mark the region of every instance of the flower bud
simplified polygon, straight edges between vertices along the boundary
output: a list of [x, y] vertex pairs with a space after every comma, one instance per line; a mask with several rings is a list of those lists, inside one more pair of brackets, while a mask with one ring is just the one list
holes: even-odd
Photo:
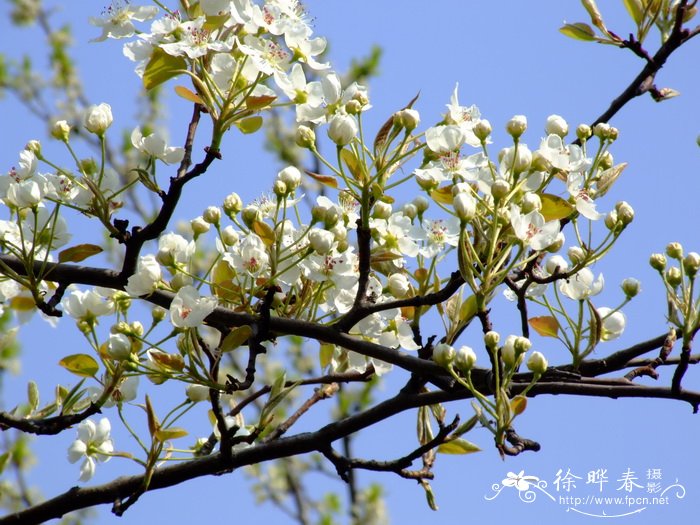
[[683, 260], [683, 267], [685, 272], [691, 279], [695, 277], [700, 267], [700, 254], [693, 252], [689, 252]]
[[407, 277], [402, 273], [395, 273], [390, 275], [387, 281], [387, 287], [392, 295], [396, 298], [399, 299], [406, 297], [410, 289], [410, 284]]
[[202, 216], [200, 216], [195, 218], [190, 221], [190, 226], [195, 237], [196, 237], [209, 231], [210, 225], [206, 222]]
[[253, 224], [261, 219], [261, 214], [259, 208], [253, 205], [249, 205], [242, 210], [241, 217], [244, 223], [248, 228], [252, 228]]
[[474, 366], [477, 360], [477, 357], [473, 349], [467, 346], [463, 346], [456, 350], [456, 355], [454, 363], [456, 368], [461, 372], [466, 373], [470, 371]]
[[668, 269], [666, 273], [666, 279], [669, 284], [673, 287], [677, 287], [681, 284], [682, 280], [682, 276], [680, 268], [674, 266]]
[[311, 220], [312, 224], [320, 222], [324, 222], [326, 214], [328, 208], [323, 207], [319, 205], [314, 205], [311, 210]]
[[584, 261], [586, 257], [585, 251], [581, 248], [577, 246], [573, 246], [568, 249], [567, 254], [571, 262], [576, 265]]
[[101, 137], [113, 122], [113, 118], [110, 105], [105, 103], [100, 103], [102, 104], [90, 106], [87, 110], [84, 117], [84, 126], [88, 131]]
[[527, 192], [523, 197], [521, 204], [521, 210], [523, 214], [529, 213], [535, 210], [539, 211], [542, 206], [542, 202], [540, 197], [537, 193], [531, 192]]
[[616, 230], [618, 226], [618, 215], [616, 210], [611, 210], [606, 216], [604, 220], [605, 227], [612, 231]]
[[381, 201], [377, 201], [374, 205], [372, 212], [372, 217], [380, 219], [387, 219], [391, 216], [392, 210], [392, 206], [388, 203]]
[[592, 131], [589, 125], [585, 124], [581, 124], [577, 127], [576, 132], [577, 137], [582, 143], [589, 139], [592, 135]]
[[632, 207], [626, 201], [621, 201], [617, 203], [615, 208], [617, 212], [619, 221], [621, 222], [623, 226], [626, 226], [632, 222], [634, 218], [634, 211]]
[[80, 171], [86, 175], [90, 176], [95, 175], [98, 171], [97, 163], [94, 158], [90, 157], [81, 160], [79, 164], [80, 164]]
[[288, 194], [290, 190], [289, 190], [287, 186], [282, 180], [276, 179], [273, 183], [272, 191], [276, 197], [281, 198]]
[[208, 223], [212, 225], [218, 225], [220, 221], [221, 217], [221, 211], [219, 207], [215, 206], [208, 206], [205, 210], [202, 216], [204, 220]]
[[683, 257], [683, 249], [681, 244], [677, 242], [672, 242], [667, 245], [666, 250], [666, 255], [674, 259], [679, 260]]
[[224, 245], [229, 246], [234, 246], [239, 240], [239, 235], [234, 228], [230, 224], [222, 230], [221, 235], [221, 239]]
[[485, 119], [480, 119], [473, 125], [472, 131], [481, 142], [485, 142], [490, 135], [492, 131], [491, 125], [489, 121]]
[[323, 217], [324, 226], [327, 230], [331, 228], [338, 224], [340, 219], [340, 215], [338, 209], [334, 207], [325, 209], [324, 219]]
[[449, 345], [444, 343], [440, 343], [434, 347], [432, 357], [433, 361], [440, 366], [444, 368], [450, 367], [456, 356], [456, 352], [454, 348]]
[[406, 203], [402, 208], [402, 213], [406, 216], [410, 218], [412, 221], [417, 215], [417, 210], [416, 206], [412, 203]]
[[663, 254], [659, 253], [655, 253], [650, 256], [649, 263], [653, 269], [657, 270], [657, 271], [661, 272], [665, 269], [667, 262], [666, 258]]
[[329, 138], [337, 145], [342, 147], [351, 142], [358, 132], [358, 127], [354, 118], [349, 115], [341, 113], [336, 113], [331, 119], [327, 131]]
[[611, 168], [614, 164], [614, 160], [613, 156], [609, 151], [605, 151], [599, 158], [599, 167], [604, 170]]
[[37, 140], [31, 140], [25, 145], [25, 149], [35, 154], [36, 158], [41, 156], [41, 143]]
[[530, 168], [532, 161], [532, 153], [525, 144], [521, 144], [517, 147], [511, 147], [503, 149], [499, 156], [500, 162], [517, 174], [524, 172]]
[[504, 364], [507, 368], [514, 369], [518, 367], [522, 361], [523, 355], [519, 348], [516, 348], [516, 342], [519, 338], [513, 335], [509, 335], [501, 349], [501, 358]]
[[507, 196], [510, 191], [510, 184], [504, 179], [498, 179], [494, 181], [491, 187], [491, 194], [495, 200], [499, 200]]
[[419, 216], [423, 214], [429, 207], [429, 201], [423, 196], [419, 195], [413, 199], [412, 203], [416, 208]]
[[106, 347], [107, 354], [113, 359], [121, 361], [124, 361], [129, 359], [131, 355], [131, 342], [127, 336], [121, 333], [112, 333], [109, 337]]
[[518, 139], [525, 131], [527, 128], [527, 120], [525, 116], [521, 115], [516, 115], [509, 120], [506, 124], [506, 129], [507, 133], [511, 135], [514, 139]]
[[350, 101], [346, 103], [345, 108], [346, 112], [351, 115], [354, 115], [360, 113], [362, 109], [362, 104], [357, 100], [350, 100]]
[[308, 235], [309, 242], [311, 246], [318, 254], [323, 255], [327, 254], [332, 249], [335, 239], [333, 234], [329, 231], [316, 228], [313, 228]]
[[531, 348], [532, 344], [530, 340], [526, 337], [518, 336], [515, 340], [514, 345], [516, 352], [523, 353], [527, 352]]
[[164, 320], [167, 316], [168, 310], [158, 306], [155, 306], [151, 311], [152, 320], [154, 325]]
[[557, 235], [554, 241], [547, 247], [546, 246], [546, 251], [550, 253], [555, 253], [559, 251], [562, 247], [565, 241], [564, 233], [560, 231]]
[[640, 282], [636, 279], [632, 278], [625, 278], [621, 284], [621, 288], [628, 299], [635, 297], [641, 290], [641, 286]]
[[394, 118], [394, 123], [399, 126], [405, 129], [409, 133], [415, 129], [419, 125], [420, 121], [420, 117], [419, 112], [415, 110], [410, 108], [406, 108], [395, 113]]
[[546, 272], [550, 275], [554, 275], [555, 272], [562, 273], [566, 272], [569, 266], [567, 262], [563, 257], [558, 255], [553, 256], [549, 257], [545, 264], [545, 268]]
[[203, 385], [193, 384], [189, 384], [186, 389], [186, 395], [189, 400], [195, 403], [208, 400], [209, 398], [209, 388]]
[[68, 142], [71, 128], [66, 120], [59, 120], [54, 123], [51, 129], [51, 136], [56, 139], [66, 143]]
[[461, 221], [470, 221], [476, 216], [476, 200], [470, 193], [462, 192], [454, 196], [453, 201], [453, 205], [455, 212]]
[[310, 149], [315, 147], [316, 136], [314, 130], [309, 127], [304, 125], [300, 125], [297, 129], [295, 135], [295, 141], [297, 145], [302, 148]]
[[234, 217], [234, 216], [240, 212], [243, 207], [242, 201], [240, 197], [237, 193], [231, 193], [224, 199], [223, 206], [224, 211], [230, 219]]
[[593, 130], [593, 134], [597, 137], [602, 140], [606, 140], [609, 136], [610, 132], [610, 126], [606, 123], [599, 123], [594, 126]]
[[619, 136], [619, 132], [618, 128], [614, 127], [610, 127], [609, 131], [608, 132], [608, 138], [611, 142], [617, 140], [618, 136]]
[[484, 336], [484, 341], [486, 346], [490, 351], [494, 348], [499, 344], [500, 340], [500, 334], [495, 331], [488, 331]]
[[294, 166], [288, 166], [279, 172], [277, 176], [280, 181], [284, 182], [287, 188], [290, 192], [293, 191], [300, 186], [301, 182], [301, 173], [299, 169]]
[[551, 115], [547, 118], [545, 126], [545, 130], [548, 135], [553, 134], [557, 135], [563, 138], [567, 135], [569, 130], [568, 125], [562, 116], [556, 115]]
[[544, 374], [548, 367], [548, 362], [544, 355], [538, 351], [534, 351], [530, 356], [526, 364], [528, 369], [532, 372], [537, 376]]

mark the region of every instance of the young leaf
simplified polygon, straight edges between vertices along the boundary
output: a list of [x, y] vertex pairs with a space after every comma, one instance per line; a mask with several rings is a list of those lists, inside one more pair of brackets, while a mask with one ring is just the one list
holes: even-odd
[[321, 343], [320, 347], [319, 354], [320, 365], [323, 370], [331, 363], [335, 347], [336, 346], [328, 343]]
[[266, 95], [261, 96], [250, 96], [245, 99], [246, 108], [254, 111], [262, 109], [270, 105], [277, 97]]
[[252, 334], [252, 328], [248, 325], [233, 328], [226, 336], [220, 344], [220, 352], [228, 352], [234, 350], [239, 347], [245, 342], [247, 341]]
[[61, 366], [70, 372], [79, 376], [86, 377], [94, 377], [97, 373], [99, 369], [99, 365], [95, 359], [89, 355], [83, 354], [74, 354], [65, 357], [59, 361], [59, 365]]
[[304, 172], [318, 182], [327, 186], [337, 189], [338, 185], [337, 179], [333, 176], [322, 175], [306, 170]]
[[253, 229], [256, 234], [260, 237], [266, 246], [270, 246], [274, 244], [276, 238], [275, 233], [271, 226], [264, 222], [260, 221], [255, 221], [253, 224]]
[[445, 454], [468, 454], [481, 451], [481, 449], [476, 445], [462, 438], [455, 438], [438, 446], [438, 452]]
[[431, 510], [436, 511], [440, 508], [437, 506], [435, 496], [429, 483], [429, 482], [423, 479], [419, 481], [419, 482], [425, 491], [426, 497], [427, 502]]
[[528, 319], [528, 324], [540, 335], [544, 337], [556, 337], [560, 328], [557, 319], [551, 316], [541, 316]]
[[154, 433], [155, 437], [158, 441], [163, 442], [183, 437], [188, 435], [188, 432], [184, 429], [180, 427], [172, 427], [165, 429], [159, 429]]
[[628, 165], [628, 163], [621, 163], [602, 172], [596, 183], [596, 192], [595, 197], [600, 198], [606, 194]]
[[555, 195], [548, 194], [541, 195], [542, 206], [540, 212], [546, 221], [565, 219], [575, 212], [575, 207], [567, 201], [562, 198]]
[[637, 26], [640, 25], [644, 17], [644, 9], [641, 0], [622, 0], [625, 7]]
[[516, 416], [522, 414], [525, 410], [527, 406], [527, 398], [521, 395], [518, 395], [511, 400], [510, 404], [512, 412]]
[[558, 30], [563, 34], [571, 38], [584, 41], [595, 41], [595, 34], [592, 28], [587, 24], [583, 23], [579, 23], [569, 24], [567, 23]]
[[81, 244], [63, 250], [59, 252], [58, 259], [59, 263], [70, 262], [79, 262], [84, 260], [103, 251], [103, 249], [99, 246], [91, 244]]
[[155, 437], [157, 432], [160, 430], [160, 423], [156, 415], [149, 397], [146, 393], [145, 400], [145, 410], [147, 414], [147, 417], [149, 432], [151, 436]]
[[143, 78], [144, 88], [148, 91], [158, 86], [168, 80], [178, 75], [187, 68], [187, 61], [182, 57], [177, 57], [168, 54], [160, 48], [155, 47], [150, 59], [144, 71]]
[[38, 408], [39, 402], [39, 391], [36, 382], [30, 381], [28, 384], [28, 399], [31, 410], [33, 412]]
[[444, 186], [430, 192], [430, 196], [437, 202], [441, 204], [452, 205], [453, 202], [452, 185]]
[[204, 103], [200, 97], [200, 96], [184, 86], [175, 86], [174, 90], [175, 90], [176, 94], [182, 98], [191, 102], [199, 104], [204, 105]]
[[236, 121], [235, 124], [242, 133], [247, 134], [251, 134], [259, 130], [262, 126], [263, 122], [263, 118], [258, 115], [246, 118], [245, 118], [240, 121]]
[[366, 174], [363, 166], [352, 151], [345, 148], [340, 151], [340, 155], [345, 164], [346, 164], [354, 179], [362, 183], [366, 180]]

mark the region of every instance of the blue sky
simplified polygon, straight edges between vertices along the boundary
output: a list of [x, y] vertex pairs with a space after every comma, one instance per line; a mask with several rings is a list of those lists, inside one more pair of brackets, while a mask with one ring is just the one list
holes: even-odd
[[[570, 40], [557, 31], [563, 21], [585, 21], [585, 13], [578, 2], [543, 1], [461, 2], [444, 0], [391, 2], [310, 0], [306, 3], [315, 20], [316, 33], [329, 37], [330, 56], [337, 70], [344, 72], [351, 58], [366, 54], [373, 43], [384, 49], [380, 76], [369, 86], [373, 109], [364, 124], [373, 129], [420, 91], [417, 107], [425, 124], [439, 120], [456, 82], [460, 82], [460, 102], [477, 105], [494, 127], [494, 147], [507, 146], [504, 124], [514, 113], [527, 115], [530, 127], [525, 140], [534, 150], [548, 114], [559, 113], [573, 126], [596, 119], [639, 71], [642, 62], [628, 51]], [[441, 509], [437, 515], [428, 509], [419, 486], [388, 474], [359, 473], [360, 482], [375, 480], [386, 484], [388, 509], [393, 523], [412, 523], [430, 519], [453, 525], [488, 519], [494, 522], [585, 523], [595, 519], [567, 511], [566, 503], [552, 502], [541, 492], [533, 503], [522, 503], [511, 488], [490, 501], [485, 499], [510, 470], [536, 476], [549, 482], [549, 493], [559, 468], [583, 477], [573, 495], [586, 497], [590, 492], [584, 485], [587, 471], [606, 468], [610, 480], [604, 495], [624, 495], [617, 480], [630, 468], [645, 486], [648, 469], [661, 469], [665, 487], [677, 479], [687, 490], [685, 498], [625, 518], [636, 525], [685, 518], [698, 507], [692, 503], [700, 494], [700, 486], [688, 449], [700, 436], [698, 415], [693, 416], [688, 405], [669, 401], [617, 400], [543, 396], [531, 400], [517, 427], [520, 434], [541, 442], [542, 450], [501, 461], [485, 430], [470, 435], [485, 451], [469, 456], [439, 458], [433, 485]], [[616, 162], [627, 161], [630, 167], [599, 207], [605, 212], [621, 199], [631, 202], [637, 215], [609, 257], [594, 269], [605, 274], [610, 304], [619, 300], [618, 282], [631, 275], [641, 280], [644, 292], [627, 307], [627, 333], [598, 351], [612, 351], [658, 335], [665, 330], [665, 301], [659, 281], [647, 264], [649, 253], [662, 250], [668, 241], [680, 241], [688, 250], [700, 251], [696, 207], [700, 188], [699, 149], [694, 140], [700, 131], [698, 41], [693, 41], [673, 56], [656, 81], [659, 87], [670, 87], [682, 92], [680, 97], [657, 105], [647, 95], [630, 103], [610, 122], [620, 129], [620, 137], [612, 149]], [[136, 523], [157, 519], [174, 523], [214, 520], [285, 523], [282, 516], [269, 507], [255, 507], [241, 472], [224, 477], [194, 481], [174, 489], [147, 494], [125, 517]], [[58, 17], [73, 24], [78, 65], [85, 74], [88, 95], [95, 102], [110, 102], [118, 125], [130, 129], [136, 124], [132, 96], [140, 86], [131, 64], [121, 56], [121, 43], [88, 44], [99, 30], [87, 26], [86, 17], [99, 14], [103, 6], [96, 2], [63, 3]], [[195, 181], [182, 218], [190, 219], [234, 189], [249, 200], [269, 185], [280, 166], [262, 151], [261, 136], [245, 137], [232, 133], [222, 145], [225, 162], [217, 166], [216, 185], [207, 180]], [[65, 450], [74, 436], [69, 432], [39, 445], [39, 462], [29, 479], [42, 485], [47, 496], [63, 492], [77, 481], [77, 469], [65, 462]], [[414, 433], [414, 415], [408, 414], [360, 434], [356, 450], [383, 460], [410, 450], [410, 440], [393, 438]], [[14, 126], [0, 129], [0, 159], [9, 168], [28, 139], [44, 137], [40, 122], [26, 117], [11, 95], [0, 101], [0, 113]], [[26, 351], [25, 374], [9, 383], [22, 397], [27, 379], [34, 376], [36, 363], [54, 363], [59, 357], [46, 343], [58, 333], [35, 322], [25, 333]], [[8, 27], [4, 7], [0, 21], [0, 50], [11, 56], [38, 50], [37, 30], [18, 32]], [[600, 2], [607, 25], [622, 36], [633, 29], [620, 3]], [[190, 113], [183, 100], [168, 98], [172, 141], [177, 142], [184, 134], [182, 122]], [[515, 311], [498, 298], [495, 305], [497, 328], [503, 332], [514, 326]], [[545, 339], [534, 340], [553, 364], [564, 362], [563, 351]], [[94, 483], [105, 482], [120, 473], [117, 460], [100, 467]], [[105, 507], [100, 507], [98, 523], [118, 523]], [[691, 369], [685, 384], [700, 389], [696, 370]], [[388, 379], [384, 392], [406, 380], [397, 370], [398, 377]], [[468, 418], [470, 407], [465, 403], [448, 406]], [[56, 379], [46, 376], [40, 384], [49, 390]], [[670, 383], [670, 373], [665, 372], [659, 382]], [[648, 43], [655, 50], [657, 40], [653, 34]], [[63, 325], [61, 334], [73, 332], [72, 327]], [[475, 330], [466, 337], [479, 338]]]

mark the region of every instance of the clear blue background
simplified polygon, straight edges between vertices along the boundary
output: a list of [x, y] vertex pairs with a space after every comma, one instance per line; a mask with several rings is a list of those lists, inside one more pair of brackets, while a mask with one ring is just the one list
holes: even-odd
[[[372, 106], [365, 129], [374, 129], [420, 91], [419, 109], [426, 126], [440, 118], [456, 81], [460, 83], [460, 103], [477, 105], [494, 126], [494, 147], [507, 146], [503, 123], [514, 114], [526, 114], [531, 125], [525, 140], [535, 150], [546, 117], [554, 112], [565, 117], [571, 126], [597, 118], [643, 66], [631, 52], [567, 39], [557, 31], [563, 21], [587, 21], [578, 1], [504, 2], [317, 0], [306, 2], [318, 34], [329, 37], [331, 59], [338, 70], [344, 72], [351, 58], [366, 54], [375, 42], [384, 48], [380, 77], [370, 85]], [[415, 523], [434, 519], [446, 525], [482, 522], [585, 523], [595, 519], [576, 514], [540, 495], [532, 504], [522, 503], [511, 488], [490, 502], [483, 498], [511, 471], [537, 476], [551, 483], [560, 467], [583, 477], [573, 495], [589, 494], [582, 487], [587, 471], [607, 467], [610, 481], [604, 495], [615, 495], [621, 473], [631, 467], [644, 485], [646, 469], [661, 468], [665, 486], [677, 479], [687, 490], [685, 498], [624, 519], [635, 525], [687, 519], [697, 512], [700, 493], [695, 449], [700, 421], [685, 403], [657, 400], [617, 400], [545, 396], [531, 399], [526, 413], [517, 420], [518, 433], [541, 442], [542, 450], [501, 461], [484, 430], [469, 435], [485, 449], [482, 453], [460, 457], [440, 456], [433, 486], [441, 509], [437, 515], [428, 509], [420, 487], [389, 474], [357, 473], [361, 484], [377, 479], [386, 486], [388, 509], [392, 523]], [[657, 278], [647, 265], [648, 255], [673, 240], [683, 243], [687, 250], [700, 251], [697, 204], [700, 178], [696, 137], [700, 131], [698, 42], [693, 41], [675, 54], [657, 78], [657, 86], [679, 90], [682, 96], [658, 105], [647, 96], [630, 102], [611, 122], [622, 132], [612, 150], [617, 162], [630, 162], [625, 174], [599, 208], [607, 212], [619, 198], [631, 202], [637, 216], [610, 256], [594, 270], [604, 272], [608, 290], [596, 304], [615, 304], [619, 298], [617, 283], [629, 275], [641, 279], [644, 291], [626, 310], [629, 325], [623, 339], [603, 345], [598, 352], [609, 352], [661, 334], [666, 329], [664, 296]], [[270, 506], [256, 507], [241, 471], [232, 475], [196, 480], [172, 489], [148, 493], [124, 518], [137, 523], [159, 520], [165, 522], [286, 523], [286, 518]], [[74, 27], [76, 56], [91, 100], [112, 104], [117, 126], [131, 129], [137, 122], [133, 96], [140, 86], [129, 62], [121, 56], [121, 42], [88, 43], [99, 31], [87, 25], [87, 17], [100, 14], [100, 2], [62, 2], [58, 17]], [[245, 137], [232, 133], [223, 144], [224, 161], [190, 186], [183, 218], [196, 217], [207, 204], [218, 204], [227, 193], [237, 190], [247, 201], [268, 188], [280, 166], [262, 151], [262, 136]], [[81, 344], [69, 325], [56, 330], [35, 322], [25, 332], [24, 375], [8, 383], [8, 403], [23, 398], [27, 379], [38, 375], [47, 398], [53, 384], [72, 380], [54, 373], [54, 363], [65, 354], [67, 345]], [[30, 482], [41, 485], [47, 497], [60, 493], [77, 482], [77, 468], [66, 463], [65, 451], [74, 436], [71, 432], [38, 440], [39, 464], [31, 471]], [[0, 101], [0, 166], [6, 171], [29, 138], [44, 138], [45, 129], [10, 96]], [[414, 414], [406, 414], [362, 433], [357, 439], [356, 454], [387, 460], [413, 448]], [[26, 51], [40, 58], [41, 36], [37, 28], [19, 32], [8, 25], [5, 5], [0, 20], [0, 48], [12, 57]], [[181, 143], [190, 110], [186, 102], [171, 96], [168, 101], [172, 142]], [[622, 36], [633, 30], [620, 2], [600, 2], [607, 25]], [[496, 300], [496, 328], [504, 333], [515, 329], [515, 312]], [[536, 339], [535, 343], [554, 364], [565, 361], [564, 351], [548, 340]], [[122, 472], [119, 460], [100, 466], [92, 484], [105, 482]], [[397, 370], [384, 387], [387, 395], [407, 377]], [[100, 524], [119, 523], [104, 505], [97, 509]], [[684, 384], [700, 389], [697, 370], [691, 369]], [[468, 403], [451, 404], [448, 410], [469, 416]], [[472, 331], [466, 341], [478, 346], [478, 331]], [[670, 374], [666, 371], [659, 383], [670, 384]], [[647, 46], [655, 50], [657, 39], [652, 35]], [[329, 489], [324, 479], [317, 490]]]

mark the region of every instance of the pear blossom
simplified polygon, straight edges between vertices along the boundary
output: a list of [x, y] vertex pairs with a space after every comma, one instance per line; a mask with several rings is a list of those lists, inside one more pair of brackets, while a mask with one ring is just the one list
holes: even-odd
[[516, 236], [527, 246], [534, 250], [541, 250], [545, 249], [555, 241], [560, 230], [560, 225], [558, 221], [554, 220], [546, 222], [542, 214], [535, 210], [527, 214], [523, 215], [517, 205], [512, 204], [510, 210], [510, 217], [512, 226]]
[[204, 28], [206, 17], [202, 16], [194, 20], [184, 22], [180, 24], [178, 34], [181, 38], [177, 41], [168, 43], [162, 43], [159, 47], [168, 54], [174, 56], [186, 56], [191, 59], [195, 59], [207, 55], [210, 51], [221, 52], [227, 52], [232, 50], [232, 42], [226, 42], [213, 38], [210, 32]]
[[204, 320], [215, 308], [217, 304], [216, 298], [212, 297], [202, 297], [197, 289], [192, 286], [188, 285], [182, 287], [177, 293], [173, 299], [170, 306], [170, 319], [173, 325], [179, 328], [187, 328], [200, 326]]
[[136, 30], [132, 20], [142, 22], [151, 19], [157, 14], [158, 8], [154, 6], [133, 6], [127, 1], [116, 0], [104, 10], [101, 17], [89, 17], [89, 24], [102, 28], [102, 34], [90, 42], [97, 42], [106, 40], [107, 38], [120, 39], [133, 36]]
[[444, 250], [446, 245], [454, 247], [458, 245], [460, 230], [460, 220], [452, 216], [445, 219], [423, 220], [420, 225], [416, 225], [412, 228], [411, 233], [412, 238], [417, 241], [423, 241], [424, 245], [419, 249], [420, 253], [426, 257], [430, 258], [434, 257]]
[[457, 125], [440, 125], [434, 127], [428, 128], [425, 133], [426, 142], [429, 149], [435, 153], [442, 154], [459, 150], [465, 142], [466, 138], [465, 134], [461, 127]]
[[233, 252], [225, 254], [224, 258], [237, 272], [247, 274], [252, 277], [256, 277], [267, 270], [269, 265], [269, 256], [264, 243], [258, 235], [251, 233], [236, 245]]
[[579, 172], [571, 172], [567, 178], [567, 188], [572, 197], [574, 197], [577, 211], [585, 217], [591, 220], [596, 220], [603, 216], [596, 210], [596, 205], [594, 201], [590, 196], [589, 192], [584, 187], [584, 183], [585, 177], [583, 173]]
[[339, 289], [348, 289], [353, 287], [356, 283], [358, 278], [356, 270], [357, 262], [357, 256], [350, 248], [341, 254], [334, 250], [324, 255], [312, 254], [300, 263], [305, 277], [310, 280], [316, 282], [321, 282], [332, 281]]
[[78, 321], [95, 322], [97, 317], [111, 314], [114, 310], [114, 305], [112, 301], [99, 294], [93, 290], [81, 290], [72, 288], [62, 302], [63, 307], [66, 313]]
[[373, 219], [371, 226], [377, 233], [379, 245], [389, 251], [398, 255], [406, 255], [410, 257], [414, 257], [418, 254], [420, 250], [412, 234], [413, 229], [410, 218], [400, 213], [395, 213], [388, 219]]
[[177, 147], [167, 146], [165, 141], [160, 132], [156, 131], [144, 137], [140, 129], [136, 127], [131, 134], [131, 140], [132, 144], [136, 149], [149, 156], [157, 158], [168, 164], [172, 164], [180, 162], [184, 156], [185, 150], [181, 147]]
[[249, 57], [251, 66], [255, 68], [256, 71], [265, 75], [272, 75], [277, 71], [286, 71], [290, 60], [290, 54], [282, 48], [279, 44], [272, 40], [247, 34], [243, 39], [243, 43], [239, 43], [238, 48], [241, 52]]
[[389, 348], [400, 348], [412, 351], [418, 350], [421, 347], [415, 341], [413, 331], [409, 322], [401, 316], [398, 310], [396, 310], [397, 314], [394, 319], [390, 322], [385, 330], [380, 335], [378, 339], [378, 343]]
[[595, 279], [593, 272], [588, 268], [583, 268], [568, 279], [561, 280], [559, 284], [560, 291], [569, 298], [576, 300], [583, 300], [596, 295], [602, 291], [604, 284], [604, 279], [602, 273]]
[[459, 126], [464, 133], [465, 141], [468, 145], [475, 147], [479, 147], [481, 143], [473, 131], [474, 126], [480, 119], [481, 114], [477, 106], [473, 105], [468, 107], [460, 105], [458, 99], [458, 89], [459, 85], [458, 82], [455, 86], [449, 105], [447, 103], [448, 112], [445, 119], [451, 124], [455, 124]]
[[126, 285], [124, 289], [127, 293], [133, 297], [138, 297], [148, 295], [157, 289], [158, 285], [162, 278], [162, 272], [159, 264], [154, 255], [147, 255], [139, 257], [136, 273], [129, 277]]
[[188, 241], [179, 234], [172, 233], [161, 235], [158, 241], [158, 253], [155, 259], [162, 265], [168, 267], [174, 267], [188, 264], [195, 251], [196, 247], [194, 241]]
[[78, 426], [78, 438], [70, 446], [68, 450], [68, 460], [72, 463], [83, 460], [80, 470], [80, 476], [79, 480], [85, 482], [90, 480], [94, 475], [96, 466], [96, 462], [106, 462], [110, 459], [111, 455], [114, 450], [113, 442], [110, 437], [111, 425], [107, 418], [102, 418], [97, 424], [88, 419], [81, 422]]

